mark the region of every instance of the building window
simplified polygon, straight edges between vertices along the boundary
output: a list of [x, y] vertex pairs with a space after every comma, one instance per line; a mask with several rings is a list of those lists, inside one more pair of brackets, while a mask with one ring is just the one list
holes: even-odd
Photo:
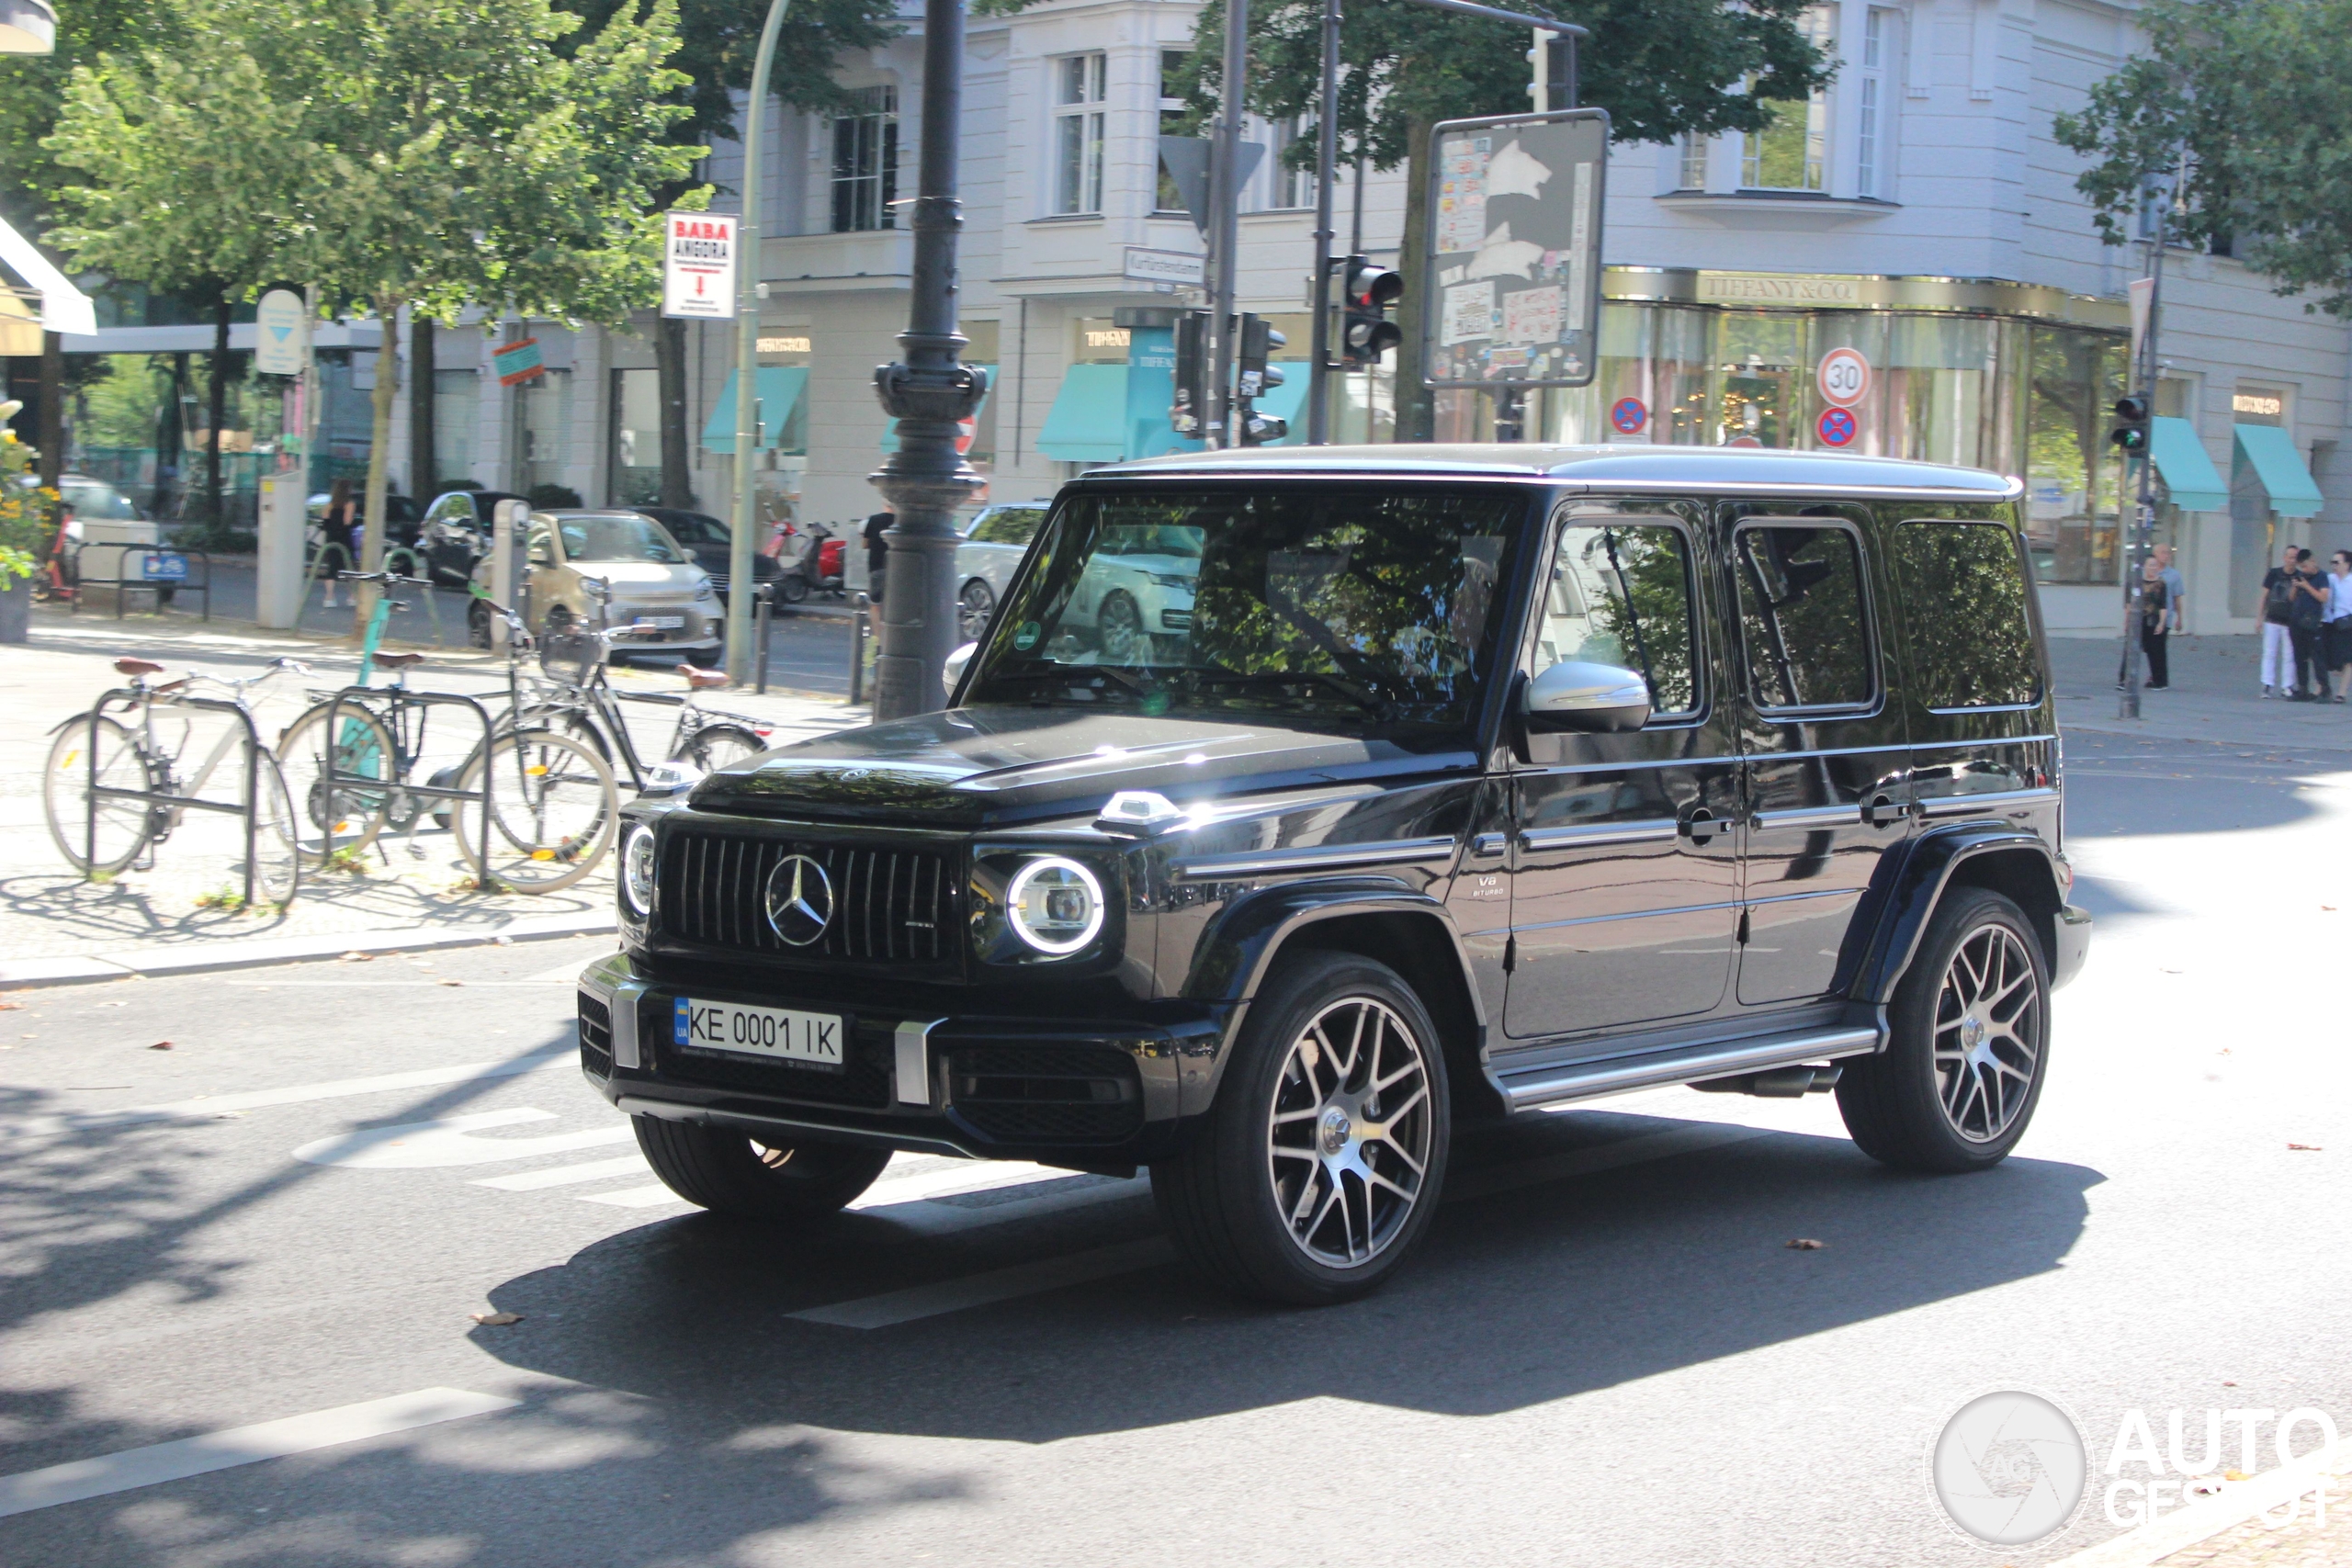
[[[1742, 183], [1744, 188], [1817, 192], [1825, 190], [1828, 118], [1826, 94], [1817, 91], [1804, 100], [1772, 100], [1763, 105], [1770, 119], [1765, 128], [1744, 136]], [[1832, 35], [1831, 13], [1826, 6], [1812, 6], [1804, 15], [1799, 24], [1811, 42], [1826, 52]]]
[[[1160, 54], [1159, 133], [1162, 137], [1179, 134], [1188, 107], [1182, 89], [1189, 56], [1182, 51], [1162, 51]], [[1155, 211], [1161, 214], [1183, 214], [1188, 211], [1182, 192], [1164, 162], [1158, 164]]]
[[832, 231], [838, 232], [894, 229], [899, 134], [895, 85], [876, 85], [854, 90], [852, 111], [833, 118]]
[[[526, 494], [539, 488], [563, 488], [570, 462], [571, 404], [571, 374], [567, 369], [550, 369], [514, 389], [515, 489]], [[578, 505], [577, 500], [546, 504]]]
[[1055, 91], [1055, 176], [1053, 211], [1057, 214], [1099, 213], [1102, 201], [1107, 56], [1099, 52], [1063, 58], [1053, 62]]
[[1892, 122], [1894, 102], [1887, 67], [1893, 57], [1894, 12], [1873, 6], [1867, 11], [1858, 92], [1857, 140], [1858, 145], [1857, 196], [1867, 198], [1881, 197], [1893, 145]]
[[1294, 144], [1304, 139], [1312, 140], [1317, 133], [1313, 122], [1296, 115], [1264, 124], [1267, 149], [1264, 203], [1260, 211], [1308, 208], [1314, 205], [1315, 180], [1313, 167], [1293, 168], [1286, 162]]
[[1700, 192], [1706, 187], [1709, 140], [1693, 134], [1686, 133], [1679, 139], [1679, 166], [1677, 189]]
[[476, 482], [475, 465], [480, 420], [480, 373], [472, 369], [435, 369], [433, 389], [434, 455], [438, 472], [432, 478], [435, 491]]
[[628, 506], [659, 504], [662, 471], [659, 370], [647, 368], [613, 370], [611, 470], [608, 479], [610, 504]]

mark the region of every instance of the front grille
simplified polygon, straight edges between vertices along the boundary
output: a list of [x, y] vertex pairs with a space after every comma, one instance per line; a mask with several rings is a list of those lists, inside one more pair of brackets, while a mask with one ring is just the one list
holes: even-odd
[[[667, 932], [686, 942], [790, 959], [949, 964], [956, 957], [957, 883], [951, 858], [942, 852], [752, 837], [689, 830], [671, 835], [663, 854], [659, 887], [661, 919]], [[832, 895], [831, 918], [819, 939], [804, 946], [786, 944], [769, 923], [764, 907], [768, 877], [786, 855], [805, 854], [823, 869]]]
[[1102, 1045], [1044, 1045], [967, 1046], [948, 1052], [950, 1102], [956, 1114], [980, 1134], [1008, 1143], [1077, 1143], [1114, 1141], [1132, 1134], [1141, 1123], [1142, 1109], [1136, 1065], [1128, 1053]]
[[892, 1041], [887, 1031], [852, 1026], [843, 1066], [838, 1070], [730, 1054], [682, 1048], [675, 1044], [667, 1009], [658, 1017], [658, 1061], [661, 1076], [683, 1083], [823, 1104], [886, 1110], [891, 1091]]
[[578, 1035], [583, 1069], [600, 1078], [609, 1078], [613, 1072], [611, 1018], [606, 1003], [582, 993], [578, 999]]

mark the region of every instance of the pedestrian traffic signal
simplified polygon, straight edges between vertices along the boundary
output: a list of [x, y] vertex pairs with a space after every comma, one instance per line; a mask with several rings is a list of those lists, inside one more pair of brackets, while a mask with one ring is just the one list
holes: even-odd
[[2148, 400], [2136, 396], [2127, 396], [2114, 401], [2112, 412], [2119, 423], [2110, 434], [2110, 443], [2127, 455], [2135, 455], [2147, 450], [2150, 435], [2150, 411]]
[[1360, 370], [1376, 364], [1383, 355], [1401, 342], [1401, 329], [1386, 317], [1404, 291], [1404, 278], [1395, 270], [1373, 265], [1363, 255], [1351, 255], [1342, 262], [1342, 317], [1340, 339], [1341, 367]]
[[1268, 363], [1272, 350], [1286, 345], [1286, 336], [1261, 316], [1246, 312], [1240, 316], [1238, 335], [1236, 410], [1234, 424], [1238, 446], [1259, 446], [1280, 440], [1288, 434], [1286, 420], [1257, 413], [1252, 405], [1256, 399], [1284, 381], [1284, 372]]
[[1209, 377], [1207, 335], [1208, 311], [1191, 310], [1179, 318], [1175, 325], [1175, 362], [1173, 400], [1170, 409], [1170, 426], [1180, 435], [1199, 436], [1207, 413]]

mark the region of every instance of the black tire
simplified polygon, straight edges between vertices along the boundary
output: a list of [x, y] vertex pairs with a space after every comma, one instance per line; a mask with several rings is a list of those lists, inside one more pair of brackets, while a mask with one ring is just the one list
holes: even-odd
[[772, 1145], [756, 1143], [742, 1133], [639, 1115], [632, 1117], [639, 1147], [657, 1175], [679, 1197], [716, 1213], [766, 1222], [804, 1223], [835, 1213], [862, 1194], [881, 1173], [891, 1158], [889, 1151], [820, 1143]]
[[684, 661], [701, 669], [718, 668], [724, 661], [724, 647], [718, 648], [687, 649], [684, 655]]
[[969, 643], [980, 640], [996, 608], [996, 597], [989, 584], [983, 579], [974, 578], [963, 584], [958, 595], [959, 628], [961, 641]]
[[787, 570], [776, 580], [775, 592], [786, 604], [798, 604], [808, 597], [809, 584], [806, 577], [797, 570]]
[[492, 646], [490, 612], [481, 601], [473, 600], [469, 603], [467, 618], [469, 645], [477, 649], [487, 649]]
[[1848, 1062], [1835, 1091], [1849, 1133], [1866, 1155], [1896, 1169], [1948, 1174], [1986, 1169], [2004, 1159], [2022, 1136], [2042, 1091], [2049, 1056], [2050, 1013], [2048, 964], [2031, 922], [2013, 901], [1987, 889], [1962, 888], [1946, 896], [1889, 1008], [1891, 1040], [1885, 1053]]
[[[1317, 953], [1282, 963], [1252, 1005], [1208, 1116], [1182, 1152], [1151, 1167], [1153, 1192], [1164, 1224], [1192, 1263], [1238, 1294], [1277, 1303], [1321, 1306], [1357, 1298], [1375, 1289], [1401, 1267], [1427, 1229], [1439, 1201], [1449, 1150], [1451, 1108], [1443, 1053], [1436, 1027], [1418, 996], [1391, 968], [1358, 954]], [[1351, 1017], [1380, 1020], [1367, 1064], [1363, 1032], [1340, 1032], [1351, 1046], [1342, 1064], [1340, 1043], [1310, 1028]], [[1384, 1066], [1404, 1109], [1366, 1091]], [[1390, 1196], [1349, 1171], [1349, 1160], [1390, 1185]], [[1411, 1177], [1407, 1145], [1419, 1153], [1419, 1178]], [[1383, 1129], [1376, 1139], [1357, 1136], [1365, 1124]]]

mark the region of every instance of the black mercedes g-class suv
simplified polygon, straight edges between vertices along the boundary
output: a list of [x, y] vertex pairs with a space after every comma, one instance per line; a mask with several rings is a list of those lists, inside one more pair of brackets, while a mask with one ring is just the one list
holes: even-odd
[[628, 807], [619, 897], [623, 951], [582, 976], [582, 1064], [676, 1193], [715, 1211], [788, 1221], [851, 1202], [899, 1150], [1018, 1158], [1088, 1172], [1149, 1171], [1162, 1215], [1190, 1258], [1245, 1293], [1306, 1303], [1357, 1295], [1397, 1267], [1431, 1219], [1454, 1124], [1655, 1084], [1781, 1096], [1832, 1089], [1856, 1143], [1889, 1166], [1958, 1173], [1998, 1162], [2024, 1133], [2048, 1069], [2051, 990], [2080, 967], [2089, 937], [2062, 852], [2061, 746], [2012, 479], [1905, 461], [1753, 449], [1512, 446], [1271, 449], [1164, 459], [1093, 471], [1064, 489], [944, 711], [780, 748]]

